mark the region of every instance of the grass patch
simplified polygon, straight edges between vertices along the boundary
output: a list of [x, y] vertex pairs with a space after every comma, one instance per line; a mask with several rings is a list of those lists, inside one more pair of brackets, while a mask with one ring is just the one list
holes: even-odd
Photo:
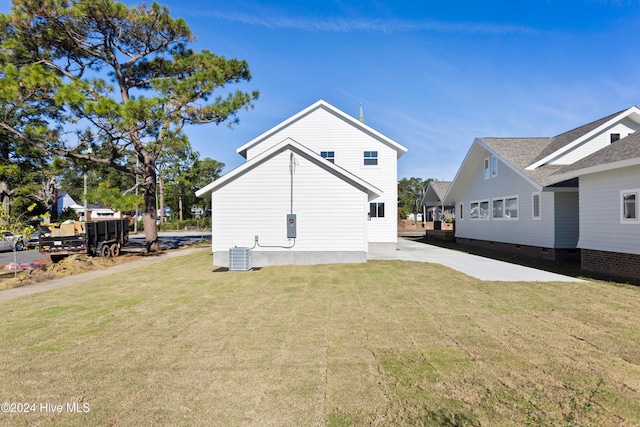
[[[393, 261], [324, 266], [275, 266], [249, 272], [215, 272], [207, 250], [160, 263], [1, 304], [0, 353], [3, 402], [35, 402], [37, 412], [0, 414], [0, 425], [292, 425], [358, 426], [363, 425], [412, 425], [455, 426], [506, 425], [550, 426], [555, 425], [611, 426], [640, 425], [640, 289], [601, 282], [573, 283], [482, 282], [439, 265]], [[40, 411], [40, 404], [65, 405], [62, 414]], [[67, 403], [79, 408], [91, 408], [88, 412], [66, 412]]]

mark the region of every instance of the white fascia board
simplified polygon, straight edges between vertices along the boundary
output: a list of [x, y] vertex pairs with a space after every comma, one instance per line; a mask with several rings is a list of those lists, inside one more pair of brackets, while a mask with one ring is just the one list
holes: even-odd
[[578, 169], [569, 172], [551, 175], [555, 178], [561, 180], [565, 180], [585, 175], [613, 170], [631, 166], [635, 166], [640, 165], [640, 158], [632, 158], [614, 162]]
[[289, 137], [265, 151], [202, 188], [194, 194], [198, 197], [202, 197], [225, 185], [245, 173], [283, 151], [288, 149], [306, 158], [321, 167], [335, 174], [345, 181], [367, 193], [369, 200], [375, 199], [383, 194], [383, 191], [344, 169], [339, 167], [323, 158], [318, 154], [290, 138]]
[[609, 127], [634, 113], [640, 116], [640, 109], [635, 106], [631, 107], [610, 120], [567, 145], [554, 152], [542, 159], [528, 166], [525, 170], [533, 170], [542, 165], [566, 153], [578, 145]]
[[[437, 198], [439, 202], [438, 206], [441, 206], [442, 204], [443, 199], [440, 199], [440, 198], [430, 182], [427, 187], [425, 191], [421, 202], [421, 206], [426, 206], [426, 201], [428, 194], [432, 194]], [[429, 205], [432, 206], [434, 205]]]
[[238, 148], [236, 152], [246, 158], [247, 150], [256, 145], [269, 136], [285, 128], [318, 108], [325, 108], [354, 126], [359, 128], [365, 132], [396, 150], [398, 159], [409, 150], [395, 141], [389, 138], [355, 118], [347, 114], [325, 101], [321, 99], [320, 100], [292, 116]]
[[461, 164], [461, 165], [455, 175], [451, 185], [448, 190], [444, 196], [442, 200], [443, 203], [446, 203], [448, 199], [449, 195], [454, 188], [457, 182], [458, 178], [462, 171], [466, 163], [472, 152], [475, 145], [478, 140], [478, 138], [476, 138], [471, 145], [466, 154]]
[[528, 176], [521, 170], [505, 159], [489, 147], [478, 138], [476, 138], [467, 153], [450, 187], [442, 199], [443, 205], [452, 205], [454, 201], [448, 200], [449, 196], [453, 189], [460, 174], [468, 160], [476, 144], [491, 154], [489, 155], [495, 156], [499, 159], [512, 170], [537, 189], [537, 191], [542, 191], [543, 187]]
[[246, 158], [247, 150], [256, 145], [261, 141], [266, 138], [270, 135], [286, 127], [317, 108], [325, 102], [321, 98], [320, 100], [285, 120], [254, 138], [237, 149], [236, 148], [236, 152]]
[[493, 156], [495, 156], [502, 161], [503, 165], [504, 164], [519, 175], [526, 181], [536, 188], [538, 192], [541, 191], [543, 187], [527, 175], [524, 172], [524, 171], [512, 164], [512, 163], [505, 159], [485, 144], [479, 139], [476, 139], [479, 145], [485, 149]]

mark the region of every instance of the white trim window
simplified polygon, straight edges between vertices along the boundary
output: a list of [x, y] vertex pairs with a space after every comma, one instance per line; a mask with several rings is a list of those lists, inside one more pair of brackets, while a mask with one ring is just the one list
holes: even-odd
[[498, 175], [498, 160], [496, 156], [492, 156], [491, 159], [491, 176], [493, 177], [497, 177]]
[[504, 199], [493, 199], [492, 202], [492, 218], [495, 219], [503, 219], [504, 217]]
[[621, 216], [621, 223], [626, 224], [636, 224], [640, 223], [640, 214], [639, 209], [640, 197], [640, 189], [634, 189], [630, 190], [624, 190], [620, 191], [621, 209], [620, 208]]
[[500, 220], [517, 220], [519, 215], [519, 204], [517, 196], [512, 196], [508, 197], [504, 197], [500, 198], [492, 199], [492, 218]]
[[363, 165], [366, 166], [374, 166], [378, 165], [378, 151], [364, 151], [363, 156]]
[[484, 166], [483, 173], [484, 179], [489, 179], [490, 177], [490, 158], [488, 157], [484, 159]]
[[470, 205], [470, 213], [469, 218], [472, 220], [487, 220], [490, 218], [489, 211], [489, 200], [483, 200], [479, 201], [472, 201]]
[[519, 213], [519, 201], [517, 196], [512, 196], [514, 197], [509, 197], [505, 198], [505, 219], [518, 219]]
[[541, 220], [541, 193], [539, 192], [535, 192], [533, 193], [532, 194], [532, 219], [535, 220]]
[[335, 152], [333, 151], [321, 151], [321, 156], [327, 160], [332, 163], [335, 163]]

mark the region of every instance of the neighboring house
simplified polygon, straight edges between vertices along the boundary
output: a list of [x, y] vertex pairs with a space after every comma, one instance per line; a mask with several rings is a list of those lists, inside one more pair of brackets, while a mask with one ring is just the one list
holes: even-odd
[[440, 215], [444, 212], [451, 212], [455, 209], [453, 205], [449, 206], [444, 206], [444, 198], [452, 183], [451, 181], [431, 181], [427, 186], [424, 192], [423, 198], [421, 202], [425, 213], [425, 217], [427, 221], [441, 221]]
[[554, 176], [558, 179], [579, 178], [579, 238], [577, 247], [580, 248], [582, 269], [633, 280], [640, 282], [640, 132], [636, 132], [562, 169]]
[[[105, 208], [97, 204], [87, 204], [88, 218], [89, 220], [110, 219], [120, 219], [124, 217], [120, 211], [115, 211], [109, 208]], [[69, 208], [73, 209], [78, 217], [84, 221], [84, 206], [75, 202], [75, 200], [67, 193], [61, 193], [58, 198], [57, 204], [58, 208], [58, 217], [60, 217], [64, 209]]]
[[[397, 241], [397, 159], [406, 152], [406, 148], [324, 101], [320, 100], [240, 147], [237, 152], [247, 159], [245, 163], [197, 192], [198, 197], [211, 195], [214, 265], [228, 266], [229, 249], [236, 246], [252, 248], [252, 262], [254, 266], [277, 264], [308, 264], [342, 262], [364, 262], [368, 251], [374, 246], [395, 248]], [[295, 214], [295, 227], [289, 228], [289, 214]]]
[[462, 242], [516, 251], [528, 255], [549, 259], [563, 259], [578, 258], [578, 241], [580, 235], [578, 193], [578, 179], [571, 175], [555, 175], [560, 171], [640, 129], [640, 109], [633, 107], [553, 137], [531, 138], [478, 138], [474, 141], [445, 197], [444, 203], [456, 206], [456, 239]]

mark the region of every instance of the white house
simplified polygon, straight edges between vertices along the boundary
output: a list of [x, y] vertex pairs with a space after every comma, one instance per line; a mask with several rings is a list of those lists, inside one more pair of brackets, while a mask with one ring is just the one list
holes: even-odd
[[397, 159], [406, 152], [406, 148], [324, 101], [320, 100], [240, 147], [237, 152], [247, 159], [245, 163], [197, 192], [198, 197], [211, 195], [214, 265], [227, 266], [229, 249], [237, 246], [252, 248], [252, 265], [257, 266], [275, 264], [306, 264], [344, 262], [365, 262], [368, 250], [374, 245], [395, 248], [397, 240]]
[[550, 259], [578, 258], [578, 242], [581, 237], [579, 194], [579, 181], [575, 175], [555, 175], [561, 170], [633, 133], [640, 128], [640, 109], [632, 107], [553, 137], [531, 138], [477, 138], [472, 144], [445, 197], [444, 204], [456, 206], [456, 239], [462, 242], [516, 251], [525, 254]]
[[452, 206], [446, 206], [443, 204], [444, 198], [452, 183], [449, 181], [431, 181], [425, 189], [421, 204], [421, 205], [425, 214], [425, 218], [429, 221], [441, 221], [441, 214], [447, 210], [452, 211], [454, 207]]
[[581, 264], [583, 269], [640, 282], [640, 132], [636, 132], [560, 170], [556, 177], [562, 179], [579, 178], [579, 236], [578, 245], [581, 255]]
[[[112, 219], [120, 219], [124, 217], [120, 211], [115, 211], [109, 208], [106, 208], [96, 204], [87, 204], [88, 218], [89, 220]], [[57, 199], [58, 218], [67, 207], [73, 209], [78, 217], [84, 220], [85, 216], [84, 210], [84, 206], [79, 204], [67, 193], [62, 193]]]

